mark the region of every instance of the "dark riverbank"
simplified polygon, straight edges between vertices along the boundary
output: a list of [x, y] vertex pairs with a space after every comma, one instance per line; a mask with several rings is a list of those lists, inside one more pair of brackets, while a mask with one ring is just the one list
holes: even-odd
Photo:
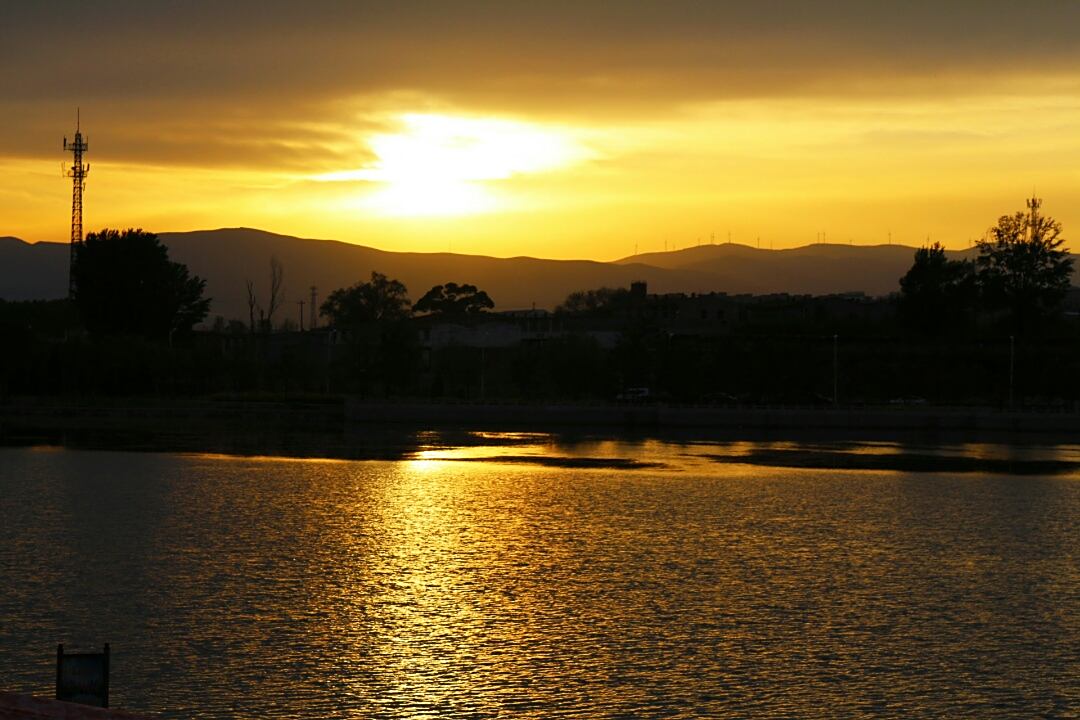
[[612, 404], [373, 401], [345, 396], [263, 396], [251, 398], [60, 399], [16, 398], [0, 403], [0, 440], [10, 443], [21, 437], [71, 432], [118, 431], [208, 434], [221, 430], [249, 429], [319, 433], [338, 430], [343, 426], [447, 429], [452, 428], [504, 431], [595, 431], [708, 434], [720, 431], [787, 433], [821, 432], [873, 436], [895, 432], [1001, 434], [1038, 439], [1070, 439], [1080, 432], [1080, 413], [1055, 411], [1008, 411], [982, 407], [887, 406], [723, 406], [660, 404]]
[[618, 428], [658, 430], [726, 430], [796, 432], [815, 430], [869, 433], [883, 431], [1006, 433], [1021, 435], [1069, 435], [1080, 431], [1080, 413], [1052, 411], [1005, 411], [977, 407], [884, 406], [725, 406], [661, 404], [518, 404], [375, 402], [348, 400], [344, 406], [345, 418], [352, 422], [398, 423], [488, 427], [541, 428]]
[[[0, 405], [0, 444], [12, 446], [62, 446], [72, 448], [345, 459], [401, 459], [432, 449], [545, 445], [540, 453], [500, 452], [497, 461], [585, 468], [594, 467], [644, 469], [652, 465], [639, 455], [649, 440], [716, 447], [705, 456], [716, 462], [782, 467], [951, 472], [1060, 473], [1080, 470], [1071, 454], [1022, 453], [999, 458], [977, 456], [968, 446], [982, 444], [1021, 448], [1047, 448], [1075, 444], [1080, 428], [1080, 415], [945, 408], [809, 408], [577, 405], [374, 403], [339, 397], [298, 397], [104, 401], [14, 400]], [[612, 440], [620, 445], [618, 455], [596, 454], [596, 444]], [[865, 452], [866, 445], [888, 444], [890, 452]]]

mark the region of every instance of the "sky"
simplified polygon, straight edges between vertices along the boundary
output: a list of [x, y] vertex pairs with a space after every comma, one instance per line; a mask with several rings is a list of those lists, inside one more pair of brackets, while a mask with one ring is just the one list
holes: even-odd
[[1080, 222], [1080, 3], [1069, 0], [900, 2], [759, 0], [755, 2], [369, 2], [7, 1], [0, 3], [0, 233], [34, 241], [68, 240], [72, 183], [62, 177], [63, 138], [74, 135], [77, 107], [89, 145], [85, 227], [141, 227], [158, 232], [245, 226], [298, 236], [343, 240], [390, 250], [606, 259], [727, 240], [777, 249], [818, 242], [967, 246], [1034, 192], [1044, 199], [1044, 211], [1062, 221], [1067, 239]]

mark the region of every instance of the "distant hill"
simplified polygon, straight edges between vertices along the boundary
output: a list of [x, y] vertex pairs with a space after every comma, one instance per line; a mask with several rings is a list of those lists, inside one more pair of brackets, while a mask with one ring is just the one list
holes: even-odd
[[[759, 249], [737, 244], [699, 245], [672, 252], [640, 254], [615, 261], [620, 264], [642, 264], [670, 269], [690, 270], [711, 275], [720, 286], [731, 288], [728, 292], [812, 294], [816, 295], [847, 292], [863, 292], [869, 295], [884, 295], [899, 290], [899, 279], [912, 265], [915, 248], [897, 245], [858, 246], [835, 244], [817, 244], [791, 249], [773, 250]], [[952, 258], [975, 257], [977, 250], [947, 251]]]
[[[210, 314], [243, 319], [247, 314], [245, 281], [251, 278], [262, 298], [267, 290], [270, 258], [275, 255], [284, 265], [287, 307], [283, 310], [295, 318], [296, 300], [309, 298], [309, 286], [316, 285], [323, 300], [331, 290], [368, 279], [373, 270], [403, 281], [415, 302], [433, 285], [448, 282], [469, 282], [485, 289], [495, 301], [498, 309], [551, 308], [575, 290], [604, 286], [628, 286], [631, 281], [642, 279], [658, 292], [706, 292], [715, 287], [708, 273], [580, 260], [566, 261], [521, 257], [508, 259], [445, 253], [396, 253], [337, 241], [309, 240], [243, 228], [179, 233], [159, 233], [159, 237], [169, 248], [171, 259], [185, 263], [196, 274], [207, 280], [207, 294], [214, 300]], [[67, 292], [68, 246], [61, 243], [27, 243], [14, 238], [0, 239], [0, 299], [62, 298]]]
[[[244, 228], [159, 234], [170, 250], [170, 256], [207, 280], [208, 295], [214, 299], [211, 314], [234, 318], [247, 317], [245, 279], [254, 280], [261, 297], [265, 297], [271, 255], [279, 258], [284, 266], [287, 304], [283, 311], [294, 318], [298, 310], [295, 301], [308, 298], [310, 285], [316, 285], [323, 300], [330, 291], [369, 278], [373, 269], [403, 281], [414, 301], [434, 285], [450, 281], [473, 283], [488, 291], [499, 309], [552, 308], [575, 290], [603, 287], [624, 287], [636, 279], [648, 282], [650, 292], [807, 293], [863, 292], [876, 296], [898, 290], [898, 280], [911, 265], [914, 248], [899, 246], [814, 245], [788, 250], [762, 250], [734, 244], [700, 246], [671, 252], [642, 254], [613, 262], [538, 259], [526, 257], [504, 258], [444, 253], [397, 253], [336, 241], [303, 239]], [[0, 239], [0, 298], [13, 300], [64, 297], [67, 286], [68, 245], [60, 243], [27, 243], [11, 237]]]
[[68, 288], [69, 245], [59, 243], [44, 243], [30, 244], [13, 237], [0, 237], [0, 299], [17, 300], [60, 298], [66, 296]]

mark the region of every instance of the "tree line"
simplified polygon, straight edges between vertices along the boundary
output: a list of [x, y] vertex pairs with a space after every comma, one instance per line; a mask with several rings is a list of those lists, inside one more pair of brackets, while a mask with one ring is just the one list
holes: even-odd
[[934, 243], [916, 251], [913, 265], [900, 281], [902, 310], [909, 327], [924, 335], [936, 337], [970, 330], [980, 317], [1001, 320], [1011, 334], [1023, 337], [1039, 334], [1056, 317], [1070, 287], [1073, 261], [1063, 247], [1062, 227], [1059, 222], [1040, 213], [1041, 200], [1033, 198], [1027, 201], [1027, 210], [1000, 217], [996, 225], [976, 245], [978, 252], [976, 259], [949, 260], [941, 243]]
[[[834, 372], [839, 376], [840, 396], [849, 402], [920, 398], [930, 402], [996, 404], [1010, 395], [1011, 371], [1015, 368], [1019, 396], [1031, 403], [1080, 401], [1080, 350], [1076, 346], [1077, 324], [1060, 313], [1072, 271], [1059, 222], [1042, 214], [1040, 201], [1030, 200], [1026, 210], [1001, 217], [970, 259], [950, 259], [939, 243], [918, 249], [896, 296], [869, 301], [881, 310], [862, 319], [818, 310], [828, 305], [791, 297], [813, 309], [781, 324], [741, 323], [720, 334], [676, 333], [663, 317], [638, 311], [664, 298], [604, 287], [571, 293], [553, 315], [560, 332], [504, 348], [421, 343], [425, 326], [416, 317], [477, 318], [495, 306], [490, 296], [472, 284], [437, 284], [412, 303], [404, 283], [375, 271], [365, 280], [329, 293], [319, 311], [338, 332], [333, 346], [315, 336], [268, 333], [280, 303], [284, 269], [273, 260], [269, 297], [250, 294], [249, 316], [225, 333], [194, 332], [210, 310], [203, 280], [172, 260], [154, 235], [140, 230], [92, 232], [77, 251], [73, 302], [0, 303], [0, 330], [18, 351], [0, 356], [0, 392], [203, 394], [219, 392], [309, 392], [441, 398], [611, 400], [627, 387], [649, 387], [655, 396], [683, 402], [822, 403], [832, 400]], [[614, 345], [600, 342], [590, 330], [600, 326], [618, 331]], [[61, 326], [68, 339], [43, 341], [42, 328]]]
[[[1071, 285], [1072, 261], [1065, 250], [1061, 223], [1041, 212], [1041, 199], [1031, 198], [1025, 210], [1003, 216], [978, 243], [975, 259], [949, 259], [940, 242], [916, 250], [913, 265], [900, 280], [900, 312], [909, 330], [932, 338], [971, 330], [981, 320], [1006, 326], [1011, 335], [1028, 336], [1040, 332], [1057, 314]], [[85, 330], [93, 335], [130, 335], [171, 342], [188, 334], [207, 317], [212, 299], [204, 297], [206, 281], [191, 274], [186, 266], [169, 260], [167, 250], [152, 232], [106, 229], [89, 235], [76, 252], [73, 270], [73, 302]], [[404, 320], [415, 315], [470, 316], [495, 308], [490, 296], [474, 285], [450, 282], [432, 287], [413, 304], [404, 283], [373, 270], [369, 279], [331, 292], [318, 310], [338, 329]], [[259, 302], [253, 281], [247, 281], [249, 331], [268, 331], [283, 300], [284, 267], [272, 257], [268, 301]], [[631, 300], [626, 289], [599, 288], [571, 293], [555, 312], [565, 314], [592, 314], [625, 308]]]
[[[185, 265], [169, 260], [167, 249], [153, 233], [138, 229], [106, 229], [88, 234], [74, 254], [72, 303], [83, 328], [92, 336], [129, 336], [171, 342], [188, 335], [208, 316], [212, 299], [205, 296], [206, 280], [192, 274]], [[366, 323], [400, 320], [417, 314], [447, 316], [474, 315], [495, 307], [489, 295], [474, 285], [450, 282], [432, 287], [413, 305], [404, 284], [373, 270], [370, 279], [333, 291], [320, 307], [320, 314], [336, 327], [347, 328]], [[284, 267], [276, 257], [271, 257], [269, 287], [265, 302], [260, 299], [254, 281], [246, 281], [249, 332], [271, 331], [275, 314], [282, 307], [284, 298]]]
[[494, 308], [494, 303], [487, 293], [470, 284], [459, 284], [451, 282], [434, 286], [423, 295], [415, 304], [411, 304], [405, 284], [373, 270], [370, 280], [357, 283], [351, 287], [334, 290], [321, 306], [320, 311], [334, 326], [346, 328], [372, 322], [387, 322], [407, 319], [416, 313], [443, 316], [470, 316]]

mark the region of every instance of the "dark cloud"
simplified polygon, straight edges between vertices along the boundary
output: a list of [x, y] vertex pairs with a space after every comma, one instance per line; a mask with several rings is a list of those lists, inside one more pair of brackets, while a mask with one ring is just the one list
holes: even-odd
[[[224, 164], [249, 161], [253, 148], [265, 151], [256, 162], [288, 167], [308, 157], [331, 159], [338, 145], [326, 133], [295, 126], [303, 118], [355, 118], [364, 101], [396, 92], [435, 98], [467, 108], [576, 117], [633, 112], [661, 114], [682, 103], [732, 98], [964, 93], [990, 87], [1006, 78], [1072, 76], [1080, 58], [1080, 4], [1066, 0], [1021, 3], [978, 0], [883, 2], [854, 1], [660, 2], [397, 3], [375, 2], [62, 2], [6, 2], [0, 5], [0, 113], [6, 119], [0, 154], [43, 155], [42, 127], [66, 128], [72, 106], [85, 105], [100, 139], [126, 138], [116, 158]], [[290, 129], [288, 146], [269, 136]], [[343, 98], [358, 98], [357, 106], [341, 105]]]

